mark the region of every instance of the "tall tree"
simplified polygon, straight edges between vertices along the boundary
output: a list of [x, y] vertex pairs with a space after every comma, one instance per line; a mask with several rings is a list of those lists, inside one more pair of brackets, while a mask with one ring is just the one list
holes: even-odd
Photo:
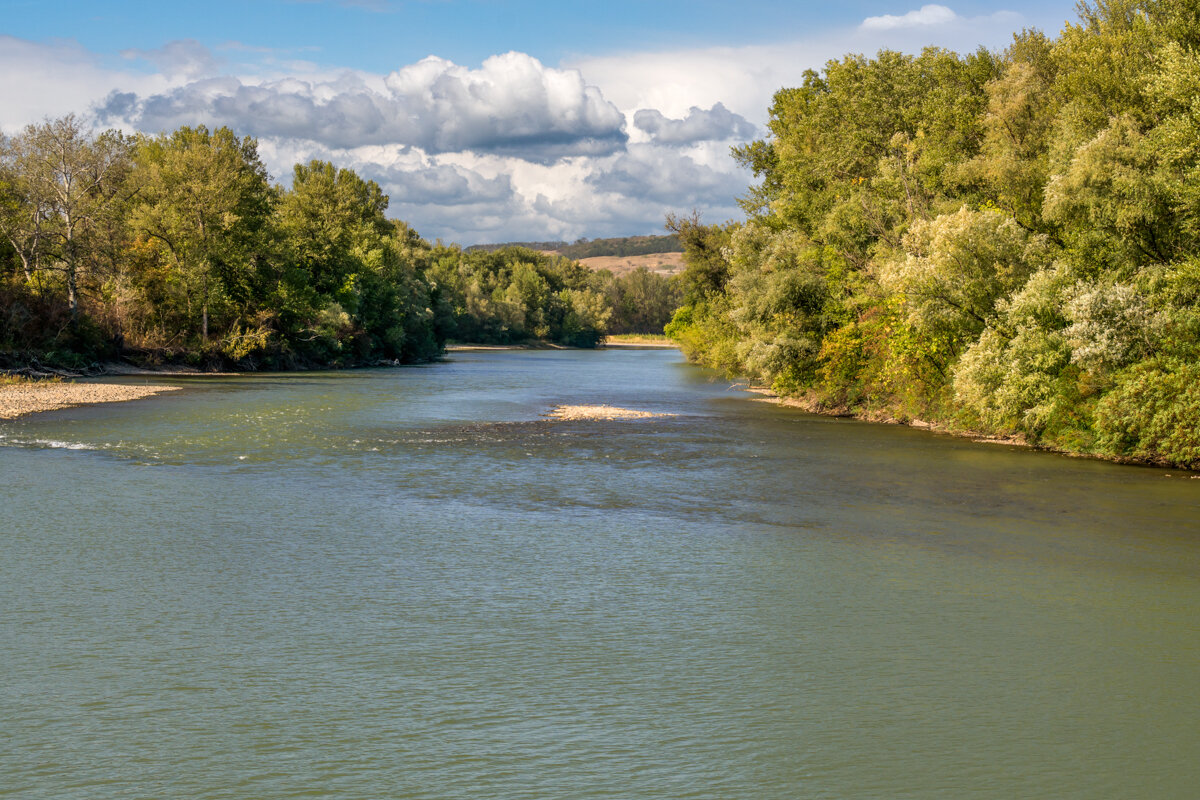
[[9, 241], [20, 260], [26, 283], [31, 283], [39, 270], [49, 232], [51, 209], [48, 200], [37, 191], [33, 181], [30, 154], [23, 141], [6, 137], [0, 140], [0, 230]]
[[192, 314], [199, 310], [201, 341], [209, 340], [211, 307], [215, 301], [248, 296], [256, 252], [269, 219], [274, 193], [257, 151], [257, 142], [249, 137], [240, 139], [226, 126], [211, 132], [201, 126], [140, 140], [135, 151], [135, 177], [139, 199], [132, 216], [134, 228], [165, 255], [176, 271]]
[[3, 226], [22, 260], [27, 280], [39, 269], [54, 269], [62, 274], [72, 317], [78, 315], [80, 278], [94, 260], [89, 239], [117, 193], [128, 159], [128, 142], [118, 133], [109, 131], [96, 136], [85, 130], [73, 114], [59, 119], [31, 126], [5, 143], [3, 160], [7, 192]]
[[318, 310], [317, 305], [334, 301], [353, 313], [358, 305], [355, 285], [364, 268], [363, 258], [371, 249], [378, 249], [380, 240], [391, 232], [392, 226], [384, 215], [389, 199], [374, 181], [366, 181], [349, 169], [339, 169], [330, 163], [315, 160], [306, 165], [296, 164], [293, 173], [292, 188], [282, 196], [278, 210], [279, 227], [287, 241], [292, 268], [283, 277], [287, 294], [295, 311], [302, 314], [304, 305], [311, 306], [310, 312]]

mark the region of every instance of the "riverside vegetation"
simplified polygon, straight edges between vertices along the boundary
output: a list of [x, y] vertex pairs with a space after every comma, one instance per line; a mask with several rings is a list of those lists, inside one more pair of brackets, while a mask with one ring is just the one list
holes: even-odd
[[745, 223], [706, 226], [697, 218], [671, 220], [685, 245], [685, 303], [667, 329], [693, 360], [762, 382], [815, 408], [872, 416], [930, 420], [950, 429], [1016, 436], [1057, 449], [1198, 468], [1200, 461], [1200, 9], [1187, 0], [1105, 0], [1080, 6], [1080, 17], [1056, 38], [1024, 30], [1002, 54], [981, 50], [964, 56], [933, 48], [915, 57], [885, 50], [873, 58], [851, 55], [806, 74], [803, 85], [778, 92], [770, 109], [769, 138], [734, 149], [736, 157], [760, 179], [743, 200]]
[[295, 166], [289, 188], [272, 184], [252, 138], [240, 138], [227, 128], [186, 127], [156, 136], [129, 137], [115, 130], [92, 134], [73, 115], [29, 127], [0, 145], [0, 368], [44, 363], [75, 368], [121, 356], [142, 362], [186, 362], [197, 366], [251, 369], [425, 361], [437, 356], [448, 339], [500, 344], [536, 339], [583, 347], [595, 346], [607, 332], [657, 332], [678, 304], [678, 293], [670, 279], [644, 272], [623, 276], [589, 270], [567, 258], [517, 247], [472, 252], [424, 240], [407, 224], [384, 217], [389, 199], [375, 182], [321, 160]]

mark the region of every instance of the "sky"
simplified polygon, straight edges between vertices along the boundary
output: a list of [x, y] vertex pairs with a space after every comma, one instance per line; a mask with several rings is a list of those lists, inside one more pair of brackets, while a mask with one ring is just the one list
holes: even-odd
[[908, 0], [824, 2], [609, 0], [605, 3], [532, 0], [213, 0], [195, 3], [0, 0], [0, 130], [6, 133], [72, 112], [94, 126], [152, 134], [186, 125], [226, 126], [258, 139], [260, 155], [274, 179], [287, 186], [294, 163], [325, 159], [378, 182], [391, 199], [389, 215], [406, 220], [428, 239], [468, 244], [522, 240], [563, 240], [661, 233], [666, 214], [699, 211], [707, 222], [741, 218], [736, 200], [753, 180], [730, 157], [730, 147], [763, 136], [773, 92], [801, 81], [803, 72], [850, 52], [873, 54], [883, 47], [915, 53], [928, 44], [964, 52], [983, 46], [1001, 50], [1022, 27], [1055, 33], [1075, 17], [1074, 0], [945, 0], [945, 5]]

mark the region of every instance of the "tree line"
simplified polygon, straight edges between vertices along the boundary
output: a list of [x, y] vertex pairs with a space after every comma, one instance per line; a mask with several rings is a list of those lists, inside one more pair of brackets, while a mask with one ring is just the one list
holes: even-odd
[[770, 110], [769, 138], [735, 148], [735, 157], [759, 179], [742, 201], [748, 219], [738, 224], [706, 225], [697, 218], [670, 220], [685, 244], [684, 303], [667, 330], [694, 360], [765, 382], [781, 394], [804, 397], [814, 406], [872, 415], [933, 420], [955, 429], [1014, 435], [1069, 450], [1200, 468], [1200, 11], [1188, 0], [1103, 0], [1080, 6], [1079, 18], [1054, 38], [1026, 29], [1004, 51], [961, 54], [930, 48], [915, 57], [885, 50], [872, 59], [852, 54], [806, 74], [802, 86], [778, 91]]
[[675, 304], [661, 302], [653, 323], [631, 322], [662, 287], [588, 271], [571, 260], [519, 248], [467, 253], [454, 245], [430, 244], [405, 223], [385, 217], [389, 199], [375, 182], [321, 160], [295, 166], [289, 188], [274, 185], [259, 156], [256, 141], [225, 128], [187, 127], [155, 136], [90, 131], [73, 115], [31, 126], [0, 143], [0, 356], [10, 367], [34, 357], [69, 367], [122, 356], [147, 361], [183, 361], [204, 366], [266, 368], [424, 361], [436, 357], [449, 339], [507, 343], [532, 338], [592, 347], [614, 326], [648, 324], [662, 326]]
[[580, 238], [572, 244], [562, 241], [518, 242], [503, 244], [481, 244], [468, 247], [467, 251], [493, 251], [510, 247], [518, 247], [556, 253], [575, 260], [594, 257], [611, 256], [625, 257], [632, 256], [682, 252], [682, 246], [677, 234], [668, 235], [648, 235], [594, 239]]
[[581, 239], [572, 244], [556, 249], [561, 255], [574, 259], [609, 256], [623, 257], [666, 253], [681, 252], [682, 248], [679, 238], [674, 234], [669, 235], [621, 237], [589, 240]]

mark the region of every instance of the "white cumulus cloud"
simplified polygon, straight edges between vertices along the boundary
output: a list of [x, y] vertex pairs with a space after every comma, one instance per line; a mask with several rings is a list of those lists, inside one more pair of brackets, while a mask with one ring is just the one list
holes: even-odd
[[588, 176], [587, 183], [600, 191], [628, 197], [640, 197], [656, 201], [673, 208], [678, 207], [685, 209], [700, 205], [716, 204], [732, 206], [736, 196], [745, 192], [751, 176], [733, 169], [710, 166], [691, 154], [651, 145], [634, 145], [603, 168]]
[[257, 136], [260, 154], [272, 175], [287, 184], [293, 164], [321, 158], [377, 181], [392, 200], [389, 213], [412, 223], [423, 236], [462, 243], [610, 236], [660, 232], [665, 214], [699, 210], [706, 220], [720, 221], [741, 216], [735, 200], [753, 179], [730, 158], [729, 146], [760, 135], [775, 90], [802, 82], [805, 71], [848, 53], [873, 53], [884, 47], [915, 53], [928, 44], [964, 51], [1005, 45], [1012, 31], [1032, 22], [1009, 12], [966, 18], [943, 6], [929, 5], [904, 15], [872, 17], [844, 30], [757, 45], [581, 57], [553, 67], [519, 51], [495, 55], [473, 68], [433, 55], [384, 75], [287, 60], [295, 51], [270, 51], [230, 41], [213, 52], [191, 40], [169, 42], [155, 49], [122, 51], [125, 60], [106, 58], [69, 41], [34, 42], [0, 34], [0, 129], [9, 133], [49, 116], [92, 113], [95, 124], [154, 134], [184, 125], [229, 126], [239, 134]]
[[903, 15], [884, 15], [868, 17], [862, 22], [860, 27], [865, 30], [886, 30], [937, 25], [941, 25], [961, 19], [953, 10], [945, 6], [933, 4], [927, 4], [916, 10], [910, 11]]
[[756, 125], [765, 125], [774, 93], [782, 88], [801, 85], [806, 69], [820, 70], [826, 62], [853, 53], [874, 54], [883, 48], [915, 53], [930, 45], [968, 53], [980, 46], [999, 49], [1011, 42], [1013, 32], [1035, 22], [1014, 12], [1001, 10], [979, 17], [963, 17], [942, 6], [925, 6], [945, 11], [911, 12], [929, 24], [889, 26], [867, 22], [884, 18], [872, 17], [855, 27], [814, 36], [801, 34], [786, 41], [733, 47], [714, 47], [579, 57], [568, 62], [602, 90], [606, 98], [622, 109], [655, 109], [671, 119], [686, 119], [692, 107], [711, 108], [717, 103]]
[[432, 153], [471, 151], [507, 153], [550, 162], [567, 156], [608, 154], [619, 150], [625, 143], [624, 115], [576, 70], [550, 68], [527, 54], [513, 52], [488, 58], [477, 70], [432, 56], [388, 74], [381, 82], [346, 72], [334, 80], [316, 81], [291, 78], [256, 83], [229, 76], [202, 79], [156, 94], [112, 93], [97, 111], [104, 121], [124, 122], [142, 130], [167, 130], [183, 125], [222, 125], [260, 137], [307, 138], [326, 145], [345, 148], [376, 144], [404, 144]]
[[683, 119], [671, 119], [656, 109], [641, 109], [634, 114], [634, 126], [649, 135], [656, 144], [682, 145], [705, 141], [745, 140], [755, 136], [756, 128], [743, 117], [728, 110], [722, 103], [718, 102], [709, 111], [693, 106]]

